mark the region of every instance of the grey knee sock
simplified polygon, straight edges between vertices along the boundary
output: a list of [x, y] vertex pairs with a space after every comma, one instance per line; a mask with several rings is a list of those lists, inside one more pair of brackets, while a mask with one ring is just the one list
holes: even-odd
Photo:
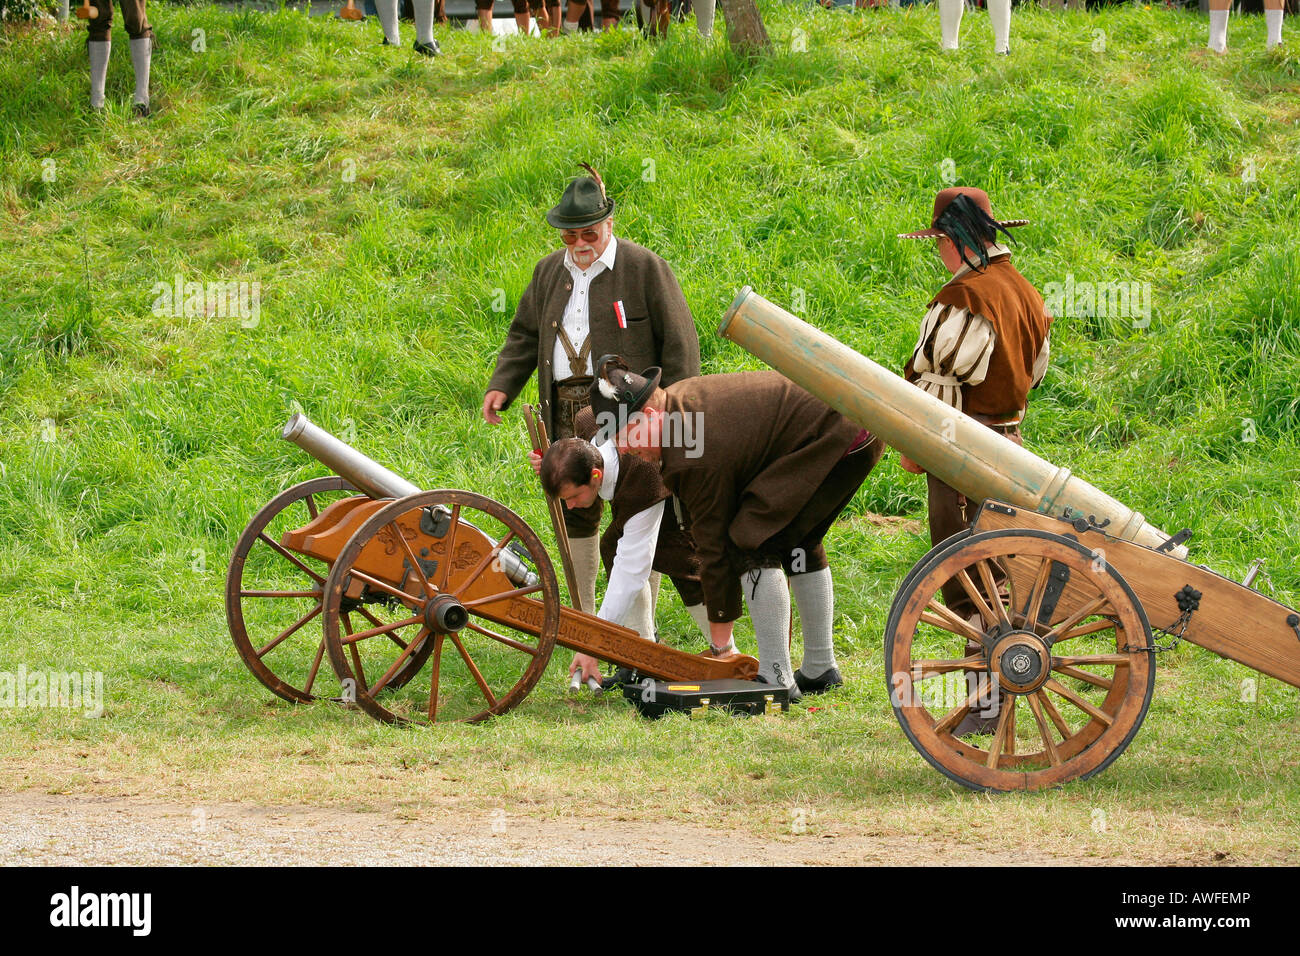
[[575, 596], [571, 595], [571, 601], [581, 600], [581, 610], [594, 615], [597, 609], [595, 601], [595, 584], [600, 561], [598, 536], [594, 536], [570, 539], [570, 550], [576, 583], [580, 593]]
[[149, 85], [151, 58], [152, 37], [131, 38], [129, 44], [136, 84], [134, 96], [134, 104], [149, 105]]
[[800, 617], [803, 636], [804, 654], [800, 669], [805, 676], [813, 678], [819, 677], [836, 665], [833, 647], [833, 588], [830, 568], [790, 576], [789, 582]]
[[1011, 6], [1011, 0], [986, 0], [987, 7], [995, 41], [995, 53], [1004, 53], [1009, 51], [1009, 36], [1012, 11]]
[[106, 75], [111, 51], [111, 40], [107, 39], [103, 41], [89, 41], [88, 46], [90, 65], [90, 105], [96, 109], [102, 108], [104, 104], [105, 94]]
[[694, 7], [697, 19], [697, 28], [700, 35], [707, 38], [711, 37], [715, 15], [716, 0], [696, 0]]
[[648, 581], [641, 589], [633, 600], [632, 604], [623, 621], [624, 625], [635, 629], [644, 640], [656, 641], [655, 625], [652, 607], [652, 596]]
[[960, 25], [964, 9], [964, 0], [937, 0], [941, 23], [941, 48], [946, 49], [958, 49]]
[[687, 605], [686, 610], [705, 638], [710, 638], [710, 632], [709, 620], [706, 606], [703, 604]]
[[784, 572], [779, 568], [767, 568], [742, 574], [740, 581], [757, 640], [760, 660], [759, 675], [770, 683], [787, 687], [794, 685], [793, 672], [789, 659], [788, 630], [790, 610], [790, 597]]
[[420, 44], [433, 45], [433, 10], [434, 0], [413, 0], [413, 7], [416, 29], [416, 39]]
[[400, 45], [400, 35], [398, 23], [398, 0], [374, 0], [376, 9], [384, 35], [388, 42], [393, 45]]

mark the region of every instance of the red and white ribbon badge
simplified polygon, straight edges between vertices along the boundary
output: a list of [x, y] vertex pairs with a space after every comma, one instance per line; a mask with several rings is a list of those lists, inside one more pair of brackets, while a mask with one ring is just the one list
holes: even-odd
[[614, 309], [619, 327], [622, 329], [627, 329], [627, 321], [624, 307], [621, 300], [614, 301]]

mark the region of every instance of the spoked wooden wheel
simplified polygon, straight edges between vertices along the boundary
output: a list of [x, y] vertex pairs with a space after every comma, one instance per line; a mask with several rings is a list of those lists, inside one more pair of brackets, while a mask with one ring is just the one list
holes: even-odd
[[[323, 612], [327, 650], [336, 673], [364, 711], [387, 722], [477, 721], [508, 711], [524, 698], [543, 674], [558, 635], [560, 616], [559, 590], [552, 564], [539, 538], [518, 515], [491, 499], [470, 492], [447, 490], [424, 492], [394, 501], [362, 522], [345, 545], [326, 582]], [[405, 658], [422, 650], [432, 655], [429, 673], [396, 693], [382, 695]], [[346, 610], [366, 606], [385, 608], [390, 623], [357, 631], [347, 625]], [[421, 536], [436, 543], [418, 555], [411, 542]], [[511, 545], [517, 541], [525, 553], [523, 562]], [[390, 641], [399, 641], [405, 648], [395, 654]]]
[[[302, 482], [276, 496], [254, 515], [236, 543], [227, 572], [226, 605], [230, 634], [240, 656], [257, 679], [277, 695], [292, 702], [308, 702], [320, 696], [337, 696], [340, 690], [327, 666], [321, 674], [325, 645], [320, 622], [321, 598], [329, 564], [285, 549], [280, 543], [281, 533], [307, 524], [333, 503], [358, 494], [344, 478], [332, 476]], [[424, 662], [419, 657], [394, 680], [399, 687], [410, 679]], [[369, 627], [383, 623], [378, 618], [371, 617]]]
[[[895, 601], [887, 627], [886, 644], [891, 703], [907, 737], [933, 767], [964, 786], [991, 791], [1035, 790], [1094, 775], [1112, 762], [1134, 737], [1147, 711], [1154, 686], [1153, 646], [1147, 617], [1127, 582], [1104, 559], [1073, 539], [1041, 531], [998, 530], [950, 540], [929, 553], [907, 578]], [[951, 608], [942, 601], [943, 586], [951, 580], [949, 594], [963, 595]]]

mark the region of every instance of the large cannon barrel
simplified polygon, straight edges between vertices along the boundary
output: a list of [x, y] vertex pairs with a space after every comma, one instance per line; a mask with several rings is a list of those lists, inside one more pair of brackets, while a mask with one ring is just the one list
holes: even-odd
[[[1147, 523], [1144, 517], [1075, 476], [1067, 468], [1055, 466], [925, 392], [757, 294], [748, 285], [739, 292], [719, 325], [719, 334], [741, 346], [838, 411], [901, 451], [927, 471], [972, 499], [994, 499], [1045, 514], [1060, 515], [1066, 508], [1100, 523], [1110, 520], [1106, 533], [1153, 548], [1163, 546], [1169, 535]], [[1186, 557], [1185, 547], [1170, 551], [1178, 557]]]
[[373, 498], [400, 498], [419, 493], [422, 489], [399, 476], [313, 423], [304, 414], [296, 413], [284, 426], [281, 438], [297, 445], [313, 457], [329, 467], [336, 474], [348, 480], [355, 488]]

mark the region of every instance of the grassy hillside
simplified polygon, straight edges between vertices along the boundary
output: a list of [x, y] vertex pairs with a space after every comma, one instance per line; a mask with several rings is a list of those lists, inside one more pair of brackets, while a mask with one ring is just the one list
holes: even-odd
[[[240, 530], [263, 501], [322, 468], [277, 437], [295, 407], [424, 487], [467, 487], [503, 501], [542, 530], [547, 516], [519, 456], [527, 439], [518, 415], [493, 430], [476, 417], [483, 386], [532, 265], [556, 243], [542, 217], [582, 159], [599, 167], [618, 202], [617, 230], [672, 262], [698, 322], [706, 372], [759, 366], [712, 331], [735, 290], [748, 283], [879, 362], [900, 367], [942, 268], [928, 245], [893, 238], [928, 221], [932, 193], [950, 178], [989, 189], [999, 214], [1033, 220], [1017, 233], [1016, 264], [1036, 284], [1149, 283], [1150, 319], [1063, 313], [1055, 328], [1052, 371], [1032, 402], [1027, 443], [1170, 529], [1193, 528], [1196, 559], [1237, 578], [1258, 555], [1285, 603], [1300, 601], [1300, 244], [1300, 60], [1263, 53], [1263, 22], [1235, 19], [1228, 56], [1205, 54], [1205, 22], [1193, 14], [1128, 7], [1092, 14], [1017, 9], [1011, 57], [993, 57], [987, 17], [968, 15], [962, 52], [941, 57], [933, 7], [853, 13], [764, 5], [775, 55], [750, 63], [684, 29], [654, 45], [629, 32], [548, 42], [442, 35], [446, 55], [432, 62], [380, 46], [377, 24], [157, 6], [153, 119], [132, 120], [126, 42], [115, 43], [106, 116], [90, 116], [81, 32], [17, 32], [0, 45], [0, 577], [2, 666], [104, 671], [106, 716], [90, 721], [57, 710], [1, 710], [0, 765], [10, 788], [416, 806], [447, 800], [533, 813], [683, 814], [780, 833], [795, 807], [813, 807], [819, 819], [971, 842], [962, 822], [994, 811], [933, 773], [901, 736], [885, 695], [880, 632], [895, 586], [927, 546], [915, 521], [868, 522], [867, 513], [924, 519], [924, 485], [887, 458], [829, 541], [837, 578], [838, 648], [853, 686], [785, 721], [640, 722], [620, 701], [567, 701], [560, 688], [567, 652], [521, 708], [488, 726], [409, 732], [327, 705], [283, 706], [247, 674], [229, 644], [221, 602], [225, 562]], [[1255, 701], [1242, 700], [1248, 669], [1188, 647], [1161, 657], [1155, 703], [1135, 744], [1102, 776], [1058, 793], [997, 802], [1030, 823], [1040, 850], [1201, 860], [1222, 849], [1231, 861], [1292, 859], [1300, 826], [1296, 690], [1261, 676]], [[214, 314], [155, 314], [156, 284], [257, 281], [262, 305], [256, 322]], [[668, 630], [685, 633], [689, 621], [672, 598]], [[1097, 807], [1111, 812], [1106, 833], [1090, 825]]]

